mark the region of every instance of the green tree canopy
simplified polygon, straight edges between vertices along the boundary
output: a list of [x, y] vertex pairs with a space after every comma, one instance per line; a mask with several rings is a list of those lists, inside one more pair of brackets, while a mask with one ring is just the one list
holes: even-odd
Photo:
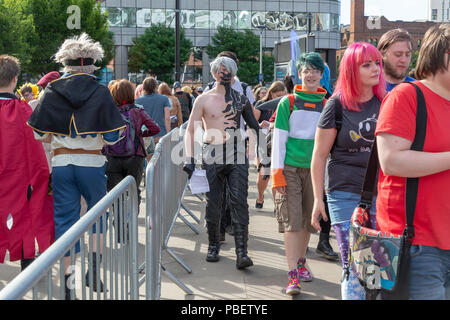
[[8, 54], [14, 56], [20, 60], [23, 67], [30, 63], [33, 52], [30, 42], [36, 35], [34, 30], [33, 19], [31, 15], [25, 13], [24, 7], [24, 3], [14, 0], [0, 0], [0, 54]]
[[[237, 31], [229, 27], [219, 27], [217, 32], [212, 38], [212, 43], [205, 48], [210, 58], [215, 58], [217, 54], [223, 51], [230, 51], [235, 52], [239, 60], [238, 75], [239, 79], [250, 84], [255, 84], [258, 82], [259, 66], [259, 55], [260, 41], [259, 37], [249, 30], [241, 31]], [[263, 72], [265, 81], [271, 82], [273, 79], [274, 60], [272, 56], [263, 55]]]
[[[143, 35], [133, 39], [133, 44], [129, 52], [129, 59], [128, 64], [130, 72], [142, 72], [156, 75], [158, 79], [169, 83], [174, 79], [175, 41], [175, 33], [173, 29], [162, 24], [158, 24], [146, 29]], [[180, 30], [180, 61], [187, 61], [193, 46], [192, 42], [185, 37], [184, 30]]]
[[[45, 73], [59, 69], [61, 66], [54, 62], [53, 57], [64, 40], [68, 38], [85, 32], [91, 36], [94, 40], [100, 42], [105, 52], [105, 57], [101, 62], [97, 62], [97, 66], [102, 68], [107, 65], [114, 55], [114, 49], [113, 34], [108, 29], [107, 13], [102, 13], [99, 3], [95, 0], [20, 0], [28, 2], [27, 8], [28, 13], [32, 15], [35, 29], [38, 36], [34, 38], [32, 45], [36, 50], [33, 55], [32, 59], [27, 71], [34, 75]], [[80, 29], [75, 28], [71, 29], [68, 26], [68, 19], [72, 15], [66, 11], [72, 5], [77, 5], [80, 9]]]
[[[114, 49], [113, 34], [108, 29], [107, 13], [102, 13], [99, 3], [95, 0], [0, 0], [0, 52], [13, 55], [20, 59], [23, 71], [37, 77], [51, 71], [58, 70], [62, 67], [55, 62], [53, 58], [58, 49], [65, 39], [86, 32], [96, 41], [101, 43], [105, 52], [105, 58], [96, 65], [102, 68], [114, 57]], [[71, 5], [77, 5], [80, 9], [80, 28], [68, 28], [68, 21], [71, 16], [71, 12], [67, 12]]]

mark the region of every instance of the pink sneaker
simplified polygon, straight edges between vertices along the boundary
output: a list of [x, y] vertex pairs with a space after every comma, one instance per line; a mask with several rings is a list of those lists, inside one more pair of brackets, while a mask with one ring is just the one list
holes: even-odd
[[299, 281], [298, 278], [297, 270], [293, 269], [295, 270], [292, 270], [288, 273], [289, 279], [288, 285], [287, 286], [285, 290], [286, 290], [286, 294], [291, 295], [295, 295], [300, 294], [301, 290], [301, 286]]
[[304, 282], [308, 282], [312, 281], [312, 276], [310, 272], [306, 267], [306, 258], [299, 258], [298, 262], [297, 273], [298, 271], [299, 280]]

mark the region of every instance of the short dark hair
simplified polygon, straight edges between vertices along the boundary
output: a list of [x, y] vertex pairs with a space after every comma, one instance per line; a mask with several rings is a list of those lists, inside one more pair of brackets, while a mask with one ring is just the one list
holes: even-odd
[[18, 59], [12, 56], [6, 55], [0, 55], [0, 87], [5, 87], [9, 85], [10, 85], [14, 78], [15, 77], [19, 75], [20, 71], [20, 63]]
[[446, 51], [450, 50], [450, 23], [446, 23], [444, 24], [436, 25], [427, 30], [424, 36], [419, 53], [416, 65], [415, 74], [419, 80], [423, 79], [431, 75], [436, 75], [439, 71], [443, 71], [448, 68], [450, 61], [450, 54], [447, 54], [447, 58], [445, 62], [445, 55]]
[[133, 104], [135, 101], [135, 90], [133, 84], [129, 81], [125, 79], [120, 80], [116, 81], [111, 85], [110, 90], [111, 94], [115, 103], [119, 106], [126, 104]]
[[144, 79], [143, 84], [143, 89], [144, 93], [148, 94], [152, 94], [157, 92], [157, 89], [159, 85], [156, 79], [152, 77], [148, 77]]
[[239, 61], [236, 54], [234, 52], [228, 51], [223, 51], [219, 53], [216, 58], [221, 57], [227, 57], [233, 59], [235, 62], [237, 66], [239, 62]]
[[412, 50], [413, 46], [412, 39], [408, 31], [404, 29], [400, 28], [396, 28], [398, 29], [394, 29], [390, 30], [383, 34], [378, 43], [377, 48], [380, 52], [384, 55], [387, 50], [388, 50], [390, 46], [397, 42], [409, 42], [411, 50]]
[[303, 53], [299, 58], [297, 61], [296, 66], [299, 72], [300, 72], [303, 67], [307, 67], [309, 66], [320, 71], [322, 73], [324, 72], [325, 66], [324, 62], [320, 54], [316, 52], [310, 52], [308, 53]]

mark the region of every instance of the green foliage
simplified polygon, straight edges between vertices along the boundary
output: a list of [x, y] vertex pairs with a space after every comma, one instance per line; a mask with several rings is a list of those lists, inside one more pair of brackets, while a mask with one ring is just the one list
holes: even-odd
[[[100, 4], [95, 0], [0, 0], [0, 52], [15, 55], [21, 60], [22, 70], [34, 76], [39, 76], [50, 71], [59, 70], [62, 66], [53, 61], [53, 56], [65, 39], [86, 32], [95, 40], [101, 43], [105, 52], [105, 57], [102, 62], [97, 62], [97, 66], [104, 68], [114, 55], [114, 45], [112, 33], [108, 31], [107, 15], [101, 12]], [[68, 18], [72, 15], [66, 11], [72, 5], [80, 6], [80, 29], [69, 29], [67, 24]]]
[[[212, 43], [205, 48], [210, 58], [215, 58], [217, 54], [223, 51], [230, 51], [235, 52], [239, 60], [238, 75], [239, 79], [252, 85], [258, 83], [259, 65], [259, 58], [260, 38], [251, 31], [249, 30], [241, 31], [237, 31], [229, 27], [219, 27], [217, 32], [212, 38]], [[263, 71], [265, 82], [271, 82], [273, 78], [274, 58], [263, 54]]]
[[30, 62], [34, 50], [29, 43], [35, 36], [35, 32], [31, 16], [26, 13], [23, 5], [24, 3], [13, 0], [0, 0], [0, 54], [8, 54], [17, 57], [21, 62], [22, 68]]
[[[173, 28], [169, 28], [162, 24], [158, 24], [146, 29], [143, 35], [133, 39], [133, 44], [129, 52], [129, 59], [128, 64], [130, 72], [142, 72], [155, 75], [161, 80], [169, 83], [174, 79], [175, 43], [175, 33]], [[193, 45], [191, 41], [185, 37], [184, 30], [180, 30], [180, 59], [182, 62], [188, 60]]]
[[411, 60], [410, 71], [416, 68], [417, 61], [419, 53], [419, 52], [417, 49], [412, 55]]

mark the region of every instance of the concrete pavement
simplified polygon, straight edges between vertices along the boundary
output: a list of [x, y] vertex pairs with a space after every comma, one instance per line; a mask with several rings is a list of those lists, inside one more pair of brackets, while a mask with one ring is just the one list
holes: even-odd
[[[255, 209], [255, 202], [257, 197], [256, 178], [256, 169], [252, 165], [249, 176], [249, 196], [248, 201], [250, 212], [249, 241], [248, 245], [249, 255], [254, 262], [253, 266], [244, 271], [236, 269], [235, 265], [234, 238], [226, 234], [226, 241], [221, 248], [219, 262], [211, 263], [205, 261], [208, 244], [204, 219], [205, 207], [205, 201], [201, 202], [198, 198], [189, 194], [185, 195], [185, 202], [192, 211], [201, 219], [200, 224], [194, 223], [200, 231], [199, 235], [195, 234], [188, 226], [178, 219], [173, 230], [168, 246], [192, 268], [192, 273], [188, 273], [171, 257], [167, 253], [163, 253], [163, 262], [167, 269], [193, 291], [194, 295], [188, 295], [170, 280], [166, 277], [162, 277], [161, 294], [161, 299], [194, 300], [215, 300], [219, 299], [234, 300], [246, 299], [251, 300], [333, 300], [340, 299], [340, 283], [341, 271], [340, 262], [329, 262], [314, 252], [318, 241], [318, 234], [312, 234], [307, 255], [307, 262], [314, 277], [312, 282], [304, 283], [301, 294], [293, 298], [284, 293], [284, 289], [287, 284], [287, 265], [284, 253], [284, 246], [283, 235], [279, 233], [277, 223], [273, 213], [274, 208], [270, 188], [265, 191], [264, 209]], [[333, 232], [331, 236], [331, 243], [334, 250], [339, 251]], [[182, 214], [191, 221], [195, 222], [184, 210]]]

